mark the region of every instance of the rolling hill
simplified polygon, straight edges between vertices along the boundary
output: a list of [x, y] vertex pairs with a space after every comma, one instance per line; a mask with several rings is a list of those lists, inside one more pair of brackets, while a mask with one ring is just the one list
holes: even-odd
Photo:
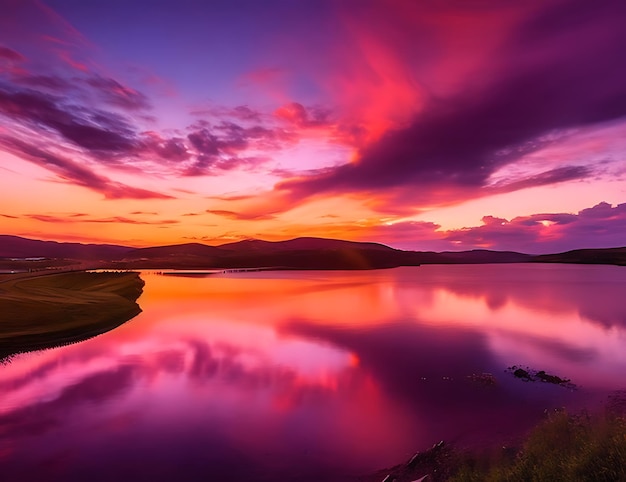
[[[427, 264], [461, 264], [537, 262], [613, 264], [626, 265], [626, 247], [603, 249], [585, 249], [546, 255], [531, 255], [508, 251], [477, 250], [453, 252], [427, 252], [398, 250], [382, 244], [309, 237], [274, 242], [252, 239], [216, 246], [194, 243], [138, 248], [117, 245], [68, 243], [34, 240], [15, 236], [1, 235], [0, 240], [0, 269], [21, 269], [33, 267], [68, 265], [72, 260], [90, 263], [95, 266], [119, 269], [215, 269], [260, 267], [282, 269], [368, 269]], [[35, 262], [14, 259], [35, 257], [48, 258]]]
[[87, 244], [37, 240], [29, 239], [17, 236], [5, 235], [0, 235], [0, 258], [20, 258], [35, 257], [58, 258], [90, 260], [105, 260], [118, 257], [133, 249], [125, 246], [105, 244]]
[[615, 248], [583, 249], [568, 251], [563, 253], [542, 255], [533, 257], [532, 262], [559, 263], [592, 264], [610, 264], [626, 266], [626, 247]]

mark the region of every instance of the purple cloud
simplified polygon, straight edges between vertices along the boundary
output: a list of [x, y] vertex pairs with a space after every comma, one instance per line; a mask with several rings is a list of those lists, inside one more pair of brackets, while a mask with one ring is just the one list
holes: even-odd
[[60, 216], [41, 214], [26, 214], [25, 217], [43, 222], [56, 223], [114, 223], [148, 225], [166, 225], [177, 224], [181, 221], [175, 220], [163, 220], [151, 221], [139, 220], [120, 216], [116, 216], [105, 218], [91, 218], [93, 217], [76, 219], [72, 217]]
[[22, 62], [26, 60], [24, 56], [12, 49], [0, 45], [0, 60], [8, 61], [14, 63]]
[[593, 174], [593, 170], [587, 166], [564, 166], [550, 170], [535, 175], [509, 181], [504, 181], [488, 187], [485, 193], [502, 192], [509, 192], [531, 187], [535, 187], [586, 178]]
[[271, 214], [265, 213], [258, 213], [238, 212], [226, 210], [206, 210], [206, 212], [212, 214], [236, 220], [263, 220], [272, 219], [276, 217]]
[[101, 98], [105, 101], [123, 109], [132, 111], [139, 110], [145, 110], [151, 107], [147, 97], [143, 94], [127, 86], [123, 85], [111, 78], [94, 76], [84, 80], [88, 85], [97, 91]]
[[[465, 83], [464, 89], [444, 98], [431, 96], [406, 127], [387, 131], [379, 140], [360, 149], [358, 162], [343, 165], [312, 176], [283, 182], [277, 188], [291, 192], [294, 200], [319, 194], [358, 191], [368, 192], [415, 186], [424, 194], [446, 188], [462, 191], [464, 198], [481, 195], [481, 189], [489, 184], [490, 176], [500, 168], [545, 145], [542, 137], [552, 132], [579, 126], [591, 126], [626, 117], [626, 63], [617, 61], [626, 55], [626, 31], [623, 27], [626, 3], [608, 2], [598, 5], [578, 0], [547, 8], [512, 33], [511, 39], [491, 60], [489, 75], [481, 73], [480, 81]], [[585, 166], [570, 166], [561, 171], [549, 172], [521, 183], [508, 185], [508, 190], [581, 178], [590, 175], [592, 168]], [[306, 121], [304, 107], [292, 104], [280, 114], [295, 123]]]
[[172, 197], [161, 193], [133, 187], [114, 181], [95, 173], [83, 166], [70, 160], [29, 144], [17, 139], [4, 136], [0, 136], [0, 146], [7, 151], [17, 156], [50, 170], [66, 181], [101, 193], [108, 199], [168, 199]]
[[205, 128], [190, 133], [187, 137], [189, 141], [192, 145], [199, 153], [210, 156], [214, 156], [219, 153], [220, 145], [217, 137], [211, 133]]
[[136, 137], [133, 129], [127, 121], [121, 116], [113, 113], [64, 104], [60, 98], [29, 90], [16, 90], [0, 85], [0, 113], [25, 122], [41, 129], [51, 129], [59, 134], [66, 140], [82, 148], [92, 151], [116, 153], [133, 151], [136, 146]]
[[246, 122], [260, 123], [262, 120], [263, 114], [259, 111], [253, 109], [246, 105], [240, 105], [235, 107], [217, 106], [211, 106], [205, 109], [197, 109], [190, 112], [190, 114], [203, 117], [207, 116], [222, 120], [224, 119], [235, 120]]
[[247, 121], [260, 122], [261, 118], [261, 114], [259, 112], [252, 109], [245, 105], [237, 106], [231, 110], [231, 115], [236, 118], [243, 121]]
[[282, 106], [275, 110], [274, 115], [278, 118], [289, 123], [301, 128], [316, 127], [330, 124], [329, 123], [330, 111], [328, 110], [314, 107], [312, 108], [307, 108], [297, 102], [291, 102]]
[[187, 135], [189, 146], [195, 150], [195, 159], [193, 163], [187, 166], [183, 173], [188, 176], [209, 175], [215, 174], [217, 170], [225, 171], [242, 168], [246, 169], [257, 166], [265, 161], [261, 158], [246, 156], [240, 157], [240, 154], [250, 148], [269, 150], [281, 149], [283, 145], [292, 143], [294, 138], [292, 134], [282, 129], [272, 129], [259, 125], [247, 127], [231, 122], [222, 121], [221, 123], [210, 128], [208, 123], [203, 123]]
[[66, 93], [76, 89], [76, 84], [61, 77], [48, 75], [24, 75], [19, 77], [19, 83], [39, 90], [44, 89], [51, 92], [58, 93]]
[[447, 231], [442, 239], [453, 244], [457, 249], [484, 248], [518, 251], [535, 254], [565, 251], [578, 248], [601, 248], [626, 246], [626, 202], [613, 207], [605, 201], [590, 208], [585, 209], [576, 214], [558, 213], [535, 214], [530, 216], [517, 217], [510, 220], [488, 216], [483, 217], [483, 226]]
[[147, 151], [151, 154], [155, 154], [160, 158], [166, 161], [171, 162], [175, 165], [180, 162], [187, 160], [190, 156], [188, 148], [183, 139], [178, 137], [166, 138], [162, 138], [157, 134], [153, 132], [143, 133], [141, 141], [137, 143], [143, 151]]

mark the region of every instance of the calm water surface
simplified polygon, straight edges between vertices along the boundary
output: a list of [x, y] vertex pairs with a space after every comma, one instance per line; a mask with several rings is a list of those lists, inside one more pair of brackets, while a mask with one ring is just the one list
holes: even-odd
[[[260, 480], [344, 480], [398, 463], [443, 438], [465, 445], [506, 442], [542, 418], [544, 410], [564, 406], [574, 410], [599, 404], [612, 392], [626, 387], [626, 268], [607, 266], [546, 265], [456, 265], [359, 272], [267, 272], [191, 277], [162, 276], [145, 273], [146, 287], [139, 301], [144, 313], [114, 331], [79, 344], [17, 357], [0, 369], [0, 471], [2, 480]], [[574, 391], [547, 384], [522, 382], [503, 370], [516, 363], [572, 379], [580, 388]], [[494, 387], [468, 381], [469, 375], [490, 372], [498, 379]]]

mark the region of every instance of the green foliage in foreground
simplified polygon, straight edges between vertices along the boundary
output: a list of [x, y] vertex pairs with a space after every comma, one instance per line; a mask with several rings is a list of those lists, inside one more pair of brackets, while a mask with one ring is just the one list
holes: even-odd
[[142, 291], [144, 283], [137, 273], [104, 273], [73, 272], [36, 277], [10, 279], [0, 284], [0, 359], [9, 357], [13, 354], [56, 346], [83, 340], [108, 331], [136, 316], [141, 310], [136, 302]]
[[533, 430], [521, 449], [518, 453], [508, 457], [502, 456], [497, 459], [485, 460], [470, 458], [463, 461], [458, 471], [450, 480], [457, 482], [484, 481], [507, 481], [511, 482], [550, 481], [626, 481], [626, 418], [614, 414], [593, 418], [586, 415], [571, 416], [565, 413], [557, 413]]

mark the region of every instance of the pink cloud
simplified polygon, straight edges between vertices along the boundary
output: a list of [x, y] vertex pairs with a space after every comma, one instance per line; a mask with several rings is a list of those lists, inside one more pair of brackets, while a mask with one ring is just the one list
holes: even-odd
[[171, 199], [172, 197], [165, 194], [134, 187], [114, 181], [108, 178], [95, 173], [82, 165], [73, 161], [17, 139], [4, 136], [0, 136], [0, 146], [5, 150], [21, 158], [45, 168], [53, 172], [66, 182], [78, 185], [101, 193], [108, 199]]
[[447, 231], [444, 237], [445, 241], [454, 243], [458, 248], [465, 247], [520, 251], [533, 254], [565, 251], [580, 248], [600, 248], [626, 246], [626, 203], [615, 206], [602, 202], [591, 208], [584, 209], [576, 214], [564, 213], [548, 213], [517, 217], [509, 220], [488, 216], [484, 217], [482, 226]]
[[[623, 18], [624, 6], [615, 2], [598, 8], [582, 1], [560, 4], [526, 4], [489, 7], [401, 3], [390, 7], [378, 1], [346, 14], [346, 44], [354, 48], [350, 51], [339, 49], [321, 60], [330, 64], [310, 74], [323, 86], [325, 81], [336, 87], [338, 111], [336, 138], [358, 145], [357, 159], [332, 168], [282, 181], [275, 188], [291, 199], [291, 205], [316, 197], [357, 192], [374, 197], [406, 191], [414, 192], [413, 209], [419, 209], [420, 205], [448, 205], [485, 195], [584, 179], [600, 173], [595, 160], [579, 160], [534, 174], [522, 175], [491, 185], [493, 174], [546, 146], [546, 139], [555, 133], [574, 128], [600, 126], [626, 118], [626, 104], [623, 94], [626, 69], [614, 59], [623, 57], [624, 31], [618, 19]], [[311, 116], [301, 103], [291, 101], [276, 109], [275, 116], [294, 127], [309, 125]], [[407, 46], [429, 45], [429, 62], [420, 63], [421, 56]], [[448, 54], [439, 57], [431, 48]], [[314, 49], [303, 40], [305, 48]], [[462, 43], [468, 42], [468, 53]]]
[[146, 110], [150, 108], [150, 103], [147, 97], [142, 93], [122, 84], [114, 79], [98, 76], [91, 76], [84, 81], [99, 94], [104, 101], [111, 104], [124, 109], [133, 111], [138, 110]]
[[18, 63], [23, 62], [26, 60], [24, 56], [18, 52], [12, 49], [0, 45], [0, 60], [9, 62], [14, 63]]
[[265, 213], [256, 213], [245, 212], [239, 213], [234, 211], [224, 210], [206, 210], [207, 213], [232, 219], [239, 220], [244, 220], [248, 221], [253, 220], [262, 220], [273, 219], [275, 216]]
[[43, 214], [27, 214], [22, 217], [24, 217], [43, 222], [54, 223], [102, 223], [150, 225], [166, 225], [177, 224], [181, 221], [175, 220], [157, 220], [151, 221], [141, 220], [119, 216], [114, 216], [105, 218], [83, 217], [77, 219], [73, 216], [63, 216]]

